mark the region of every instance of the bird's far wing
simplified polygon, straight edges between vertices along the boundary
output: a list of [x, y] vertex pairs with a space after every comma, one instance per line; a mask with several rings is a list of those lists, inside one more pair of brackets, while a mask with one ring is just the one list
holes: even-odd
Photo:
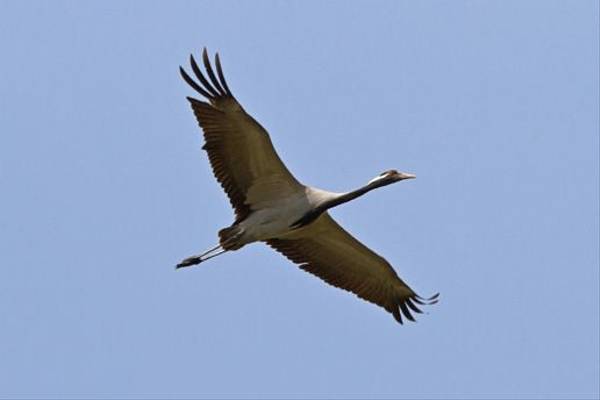
[[394, 318], [402, 324], [402, 314], [409, 320], [414, 321], [411, 312], [422, 313], [417, 305], [427, 305], [436, 303], [438, 294], [426, 299], [419, 296], [399, 278], [392, 266], [384, 259], [358, 241], [333, 220], [326, 211], [313, 223], [295, 231], [281, 239], [268, 240], [267, 244], [307, 271], [313, 274], [334, 286], [351, 292], [363, 299], [376, 304], [393, 314]]
[[209, 61], [206, 49], [203, 50], [203, 61], [210, 83], [206, 78], [191, 55], [190, 58], [191, 68], [198, 81], [193, 80], [180, 66], [180, 72], [184, 80], [196, 91], [208, 100], [207, 102], [188, 97], [195, 115], [204, 133], [205, 143], [203, 147], [207, 152], [215, 176], [227, 194], [236, 213], [236, 221], [241, 221], [251, 212], [253, 204], [262, 201], [261, 194], [283, 196], [303, 188], [289, 171], [278, 156], [266, 130], [246, 112], [233, 96], [224, 78], [218, 54], [215, 55], [216, 76]]

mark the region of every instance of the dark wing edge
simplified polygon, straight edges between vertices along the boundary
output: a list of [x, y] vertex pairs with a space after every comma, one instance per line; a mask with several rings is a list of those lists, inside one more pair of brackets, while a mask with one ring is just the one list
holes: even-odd
[[190, 64], [195, 77], [199, 80], [200, 84], [193, 80], [184, 69], [180, 65], [179, 70], [182, 77], [186, 82], [190, 86], [197, 92], [214, 104], [214, 103], [227, 98], [235, 100], [226, 82], [222, 69], [219, 55], [215, 52], [215, 64], [217, 71], [218, 79], [214, 72], [208, 56], [207, 50], [205, 46], [202, 53], [203, 63], [210, 82], [205, 76], [194, 59], [193, 55], [190, 55]]
[[423, 298], [415, 293], [399, 278], [390, 264], [386, 262], [387, 266], [393, 271], [396, 279], [410, 291], [410, 295], [393, 293], [393, 291], [382, 289], [382, 283], [356, 276], [352, 277], [335, 267], [321, 264], [311, 257], [312, 250], [316, 244], [316, 241], [306, 238], [298, 239], [276, 239], [266, 240], [267, 244], [304, 270], [314, 275], [333, 286], [350, 292], [362, 299], [380, 306], [392, 314], [396, 321], [403, 325], [402, 315], [409, 321], [416, 322], [411, 312], [420, 314], [424, 312], [418, 307], [432, 305], [438, 302], [439, 293], [427, 298]]
[[198, 122], [203, 131], [205, 143], [202, 147], [207, 152], [214, 175], [225, 191], [236, 214], [236, 223], [242, 221], [252, 212], [251, 205], [246, 203], [248, 192], [255, 180], [267, 175], [277, 175], [294, 187], [302, 187], [278, 156], [267, 131], [251, 116], [247, 113], [234, 97], [225, 79], [219, 55], [215, 53], [214, 63], [216, 73], [209, 59], [207, 49], [202, 51], [203, 71], [191, 54], [190, 63], [195, 80], [180, 66], [180, 74], [187, 84], [203, 97], [202, 101], [191, 97], [187, 97]]
[[225, 112], [220, 108], [230, 106], [242, 109], [233, 96], [224, 77], [219, 56], [215, 54], [215, 63], [219, 80], [215, 75], [208, 57], [207, 49], [203, 48], [202, 56], [205, 69], [212, 84], [205, 77], [192, 55], [190, 55], [190, 66], [199, 83], [192, 79], [180, 65], [179, 69], [180, 73], [185, 82], [201, 95], [211, 102], [208, 103], [191, 97], [187, 97], [196, 118], [204, 133], [205, 143], [202, 148], [206, 151], [215, 177], [227, 195], [236, 215], [236, 221], [240, 221], [246, 218], [251, 212], [249, 206], [245, 204], [245, 195], [239, 190], [227, 168], [227, 163], [220, 151], [215, 151], [222, 146], [223, 135], [232, 127], [228, 124]]

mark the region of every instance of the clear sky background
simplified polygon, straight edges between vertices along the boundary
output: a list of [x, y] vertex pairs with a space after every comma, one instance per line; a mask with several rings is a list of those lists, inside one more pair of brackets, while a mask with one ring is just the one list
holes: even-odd
[[[329, 2], [0, 2], [0, 397], [236, 397], [597, 398], [599, 394], [599, 157], [598, 2], [594, 1]], [[416, 173], [419, 178], [381, 189], [331, 212], [337, 220], [363, 242], [387, 258], [410, 285], [424, 296], [440, 291], [442, 300], [415, 323], [400, 325], [384, 311], [307, 274], [264, 245], [255, 244], [192, 269], [174, 271], [175, 263], [216, 243], [216, 232], [233, 221], [233, 214], [209, 167], [200, 132], [184, 97], [193, 93], [180, 78], [177, 68], [205, 46], [221, 54], [228, 83], [245, 108], [269, 130], [278, 152], [301, 182], [334, 191], [355, 189], [382, 171], [393, 168]]]

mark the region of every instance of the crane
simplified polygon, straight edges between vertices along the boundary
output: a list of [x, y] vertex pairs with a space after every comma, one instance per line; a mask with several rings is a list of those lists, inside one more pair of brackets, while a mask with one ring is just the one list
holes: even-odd
[[193, 266], [229, 251], [237, 250], [250, 243], [263, 242], [286, 257], [302, 269], [337, 287], [348, 291], [383, 308], [402, 324], [402, 316], [411, 321], [415, 321], [412, 313], [422, 313], [420, 306], [435, 304], [438, 300], [439, 293], [427, 298], [420, 297], [398, 276], [390, 263], [360, 242], [338, 224], [328, 213], [329, 209], [355, 199], [375, 189], [401, 181], [416, 178], [413, 174], [391, 170], [383, 172], [358, 189], [344, 193], [335, 193], [304, 185], [295, 178], [276, 153], [267, 131], [251, 116], [247, 113], [233, 95], [226, 82], [217, 52], [214, 59], [216, 74], [212, 67], [205, 47], [202, 54], [206, 77], [191, 54], [190, 59], [191, 69], [197, 80], [192, 79], [181, 66], [179, 72], [187, 84], [206, 100], [186, 97], [204, 134], [205, 143], [202, 148], [207, 152], [214, 175], [226, 193], [235, 212], [235, 220], [232, 225], [218, 231], [219, 241], [217, 245], [201, 254], [189, 257], [180, 262], [176, 268]]

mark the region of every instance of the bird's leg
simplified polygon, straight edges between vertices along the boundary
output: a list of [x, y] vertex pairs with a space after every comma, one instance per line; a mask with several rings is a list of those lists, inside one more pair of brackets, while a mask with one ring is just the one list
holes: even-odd
[[220, 244], [210, 249], [201, 254], [189, 257], [180, 262], [176, 267], [176, 269], [190, 266], [198, 264], [212, 257], [222, 253], [223, 251], [214, 255], [210, 256], [209, 255], [222, 247]]
[[[243, 235], [244, 231], [240, 229], [236, 234], [228, 238], [222, 242], [218, 245], [212, 248], [201, 254], [189, 257], [180, 262], [176, 267], [176, 269], [192, 266], [200, 263], [224, 253], [224, 252], [241, 247], [241, 246], [231, 248], [232, 243], [233, 244]], [[218, 249], [219, 251], [215, 253]]]
[[220, 251], [205, 257], [201, 258], [199, 262], [203, 262], [207, 260], [217, 256], [224, 253], [225, 252], [229, 250], [224, 249], [220, 250]]

